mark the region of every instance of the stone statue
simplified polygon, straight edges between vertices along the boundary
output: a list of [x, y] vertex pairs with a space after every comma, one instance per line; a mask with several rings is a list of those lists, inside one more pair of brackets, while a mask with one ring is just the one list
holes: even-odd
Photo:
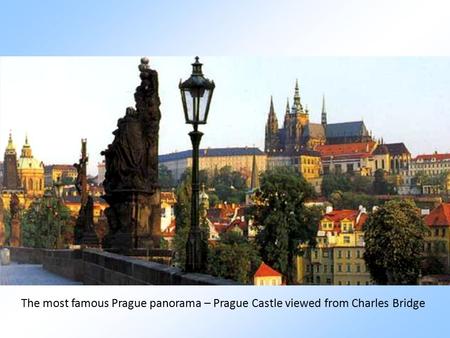
[[5, 243], [5, 233], [4, 216], [4, 209], [3, 200], [0, 196], [0, 247], [2, 247]]
[[75, 243], [78, 244], [89, 247], [97, 247], [100, 245], [94, 227], [93, 215], [94, 211], [94, 204], [92, 196], [89, 197], [87, 185], [87, 165], [88, 161], [87, 150], [87, 139], [81, 139], [81, 157], [78, 163], [73, 164], [77, 170], [77, 176], [75, 185], [77, 190], [80, 195], [80, 208], [78, 216], [75, 223], [74, 236]]
[[135, 100], [135, 107], [128, 107], [124, 116], [117, 121], [117, 129], [113, 132], [114, 140], [102, 153], [105, 157], [105, 179], [103, 183], [105, 194], [104, 198], [110, 206], [104, 213], [108, 219], [109, 232], [105, 239], [105, 245], [113, 249], [125, 250], [140, 247], [148, 247], [152, 245], [151, 238], [159, 232], [159, 217], [156, 221], [155, 213], [159, 215], [160, 202], [158, 180], [158, 148], [160, 112], [160, 100], [158, 94], [158, 77], [157, 72], [150, 69], [148, 58], [142, 58], [139, 66], [141, 83], [136, 89], [134, 96]]
[[21, 238], [20, 215], [19, 216], [20, 209], [20, 202], [18, 196], [14, 192], [11, 196], [10, 203], [10, 214], [11, 218], [10, 223], [10, 245], [13, 247], [17, 247], [21, 245]]

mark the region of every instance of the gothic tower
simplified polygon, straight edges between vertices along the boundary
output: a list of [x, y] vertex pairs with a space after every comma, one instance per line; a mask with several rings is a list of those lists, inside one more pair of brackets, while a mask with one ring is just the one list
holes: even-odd
[[325, 95], [323, 95], [322, 106], [321, 120], [321, 124], [325, 127], [327, 124], [327, 116], [325, 102]]
[[13, 142], [11, 132], [9, 135], [8, 144], [4, 154], [4, 164], [3, 162], [4, 167], [3, 172], [4, 172], [3, 181], [3, 189], [8, 190], [16, 190], [20, 189], [20, 186], [17, 168], [17, 156], [15, 148]]
[[269, 114], [268, 115], [268, 119], [266, 124], [265, 139], [265, 152], [268, 152], [276, 150], [279, 148], [279, 138], [278, 121], [274, 110], [273, 101], [272, 97], [271, 97]]

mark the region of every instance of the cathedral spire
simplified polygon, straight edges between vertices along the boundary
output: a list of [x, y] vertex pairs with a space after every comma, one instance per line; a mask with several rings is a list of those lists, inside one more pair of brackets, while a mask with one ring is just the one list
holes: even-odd
[[278, 123], [276, 115], [274, 108], [273, 102], [273, 98], [271, 95], [270, 102], [270, 107], [268, 117], [268, 124], [276, 124], [278, 129]]
[[295, 89], [294, 96], [294, 100], [292, 108], [293, 113], [303, 113], [303, 108], [301, 104], [300, 95], [299, 90], [298, 79], [296, 79]]
[[269, 114], [275, 114], [274, 109], [273, 101], [273, 97], [271, 94], [270, 105], [270, 109]]
[[13, 143], [12, 137], [12, 133], [10, 130], [9, 135], [8, 142], [6, 150], [7, 153], [15, 153], [15, 147]]
[[325, 126], [327, 123], [327, 115], [325, 103], [325, 96], [323, 93], [322, 105], [321, 122], [321, 124]]
[[21, 158], [32, 158], [32, 150], [30, 145], [29, 144], [28, 139], [28, 135], [26, 135], [25, 140], [25, 144], [23, 145], [21, 154]]
[[[250, 190], [252, 191], [258, 188], [259, 188], [259, 178], [256, 160], [256, 155], [254, 152], [253, 157], [252, 170], [251, 177]], [[256, 151], [256, 148], [255, 149]]]
[[286, 114], [289, 114], [290, 113], [289, 98], [287, 98], [286, 109]]

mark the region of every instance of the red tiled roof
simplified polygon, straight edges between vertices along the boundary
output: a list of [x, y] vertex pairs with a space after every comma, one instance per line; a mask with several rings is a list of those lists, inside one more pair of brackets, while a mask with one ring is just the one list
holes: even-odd
[[424, 221], [426, 225], [430, 227], [437, 226], [450, 226], [450, 203], [441, 203], [440, 205], [431, 211], [429, 215], [425, 216]]
[[428, 161], [434, 159], [438, 161], [444, 160], [446, 159], [450, 159], [450, 153], [445, 153], [443, 154], [425, 154], [419, 155], [414, 159], [417, 160], [423, 160]]
[[353, 143], [343, 144], [319, 145], [316, 147], [316, 151], [320, 152], [321, 156], [326, 156], [347, 155], [359, 153], [370, 153], [375, 149], [376, 144], [373, 140], [368, 142]]
[[333, 231], [340, 232], [340, 222], [344, 219], [348, 219], [353, 221], [354, 223], [355, 230], [361, 230], [364, 224], [368, 217], [367, 213], [362, 213], [358, 220], [356, 224], [357, 217], [361, 211], [355, 210], [342, 209], [344, 210], [335, 210], [329, 213], [325, 214], [322, 218], [322, 220], [327, 219], [332, 221], [334, 225]]
[[254, 277], [275, 277], [282, 276], [282, 274], [277, 271], [273, 269], [269, 266], [263, 262], [262, 262], [257, 271], [255, 272]]
[[161, 201], [164, 201], [168, 203], [176, 203], [176, 197], [174, 192], [162, 192], [160, 193], [161, 199]]

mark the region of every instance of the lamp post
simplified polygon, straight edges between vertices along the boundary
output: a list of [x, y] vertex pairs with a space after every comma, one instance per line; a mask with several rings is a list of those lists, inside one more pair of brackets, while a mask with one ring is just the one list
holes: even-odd
[[193, 130], [189, 134], [192, 144], [193, 149], [192, 156], [192, 187], [191, 210], [191, 224], [186, 249], [186, 261], [185, 270], [188, 272], [200, 272], [204, 271], [206, 259], [205, 255], [206, 251], [202, 246], [202, 235], [199, 223], [199, 146], [203, 133], [198, 130], [198, 124], [206, 124], [212, 96], [215, 86], [214, 82], [209, 80], [203, 76], [202, 69], [202, 63], [199, 62], [199, 58], [196, 56], [195, 61], [192, 65], [193, 69], [190, 78], [179, 84], [186, 123], [193, 125]]
[[61, 181], [60, 177], [58, 177], [57, 181], [54, 182], [54, 191], [57, 198], [57, 210], [55, 214], [55, 217], [57, 221], [58, 226], [58, 230], [56, 247], [57, 249], [61, 248], [62, 244], [61, 233], [61, 221], [60, 223], [58, 212], [59, 208], [63, 203], [62, 198], [63, 200], [63, 195], [64, 185]]

